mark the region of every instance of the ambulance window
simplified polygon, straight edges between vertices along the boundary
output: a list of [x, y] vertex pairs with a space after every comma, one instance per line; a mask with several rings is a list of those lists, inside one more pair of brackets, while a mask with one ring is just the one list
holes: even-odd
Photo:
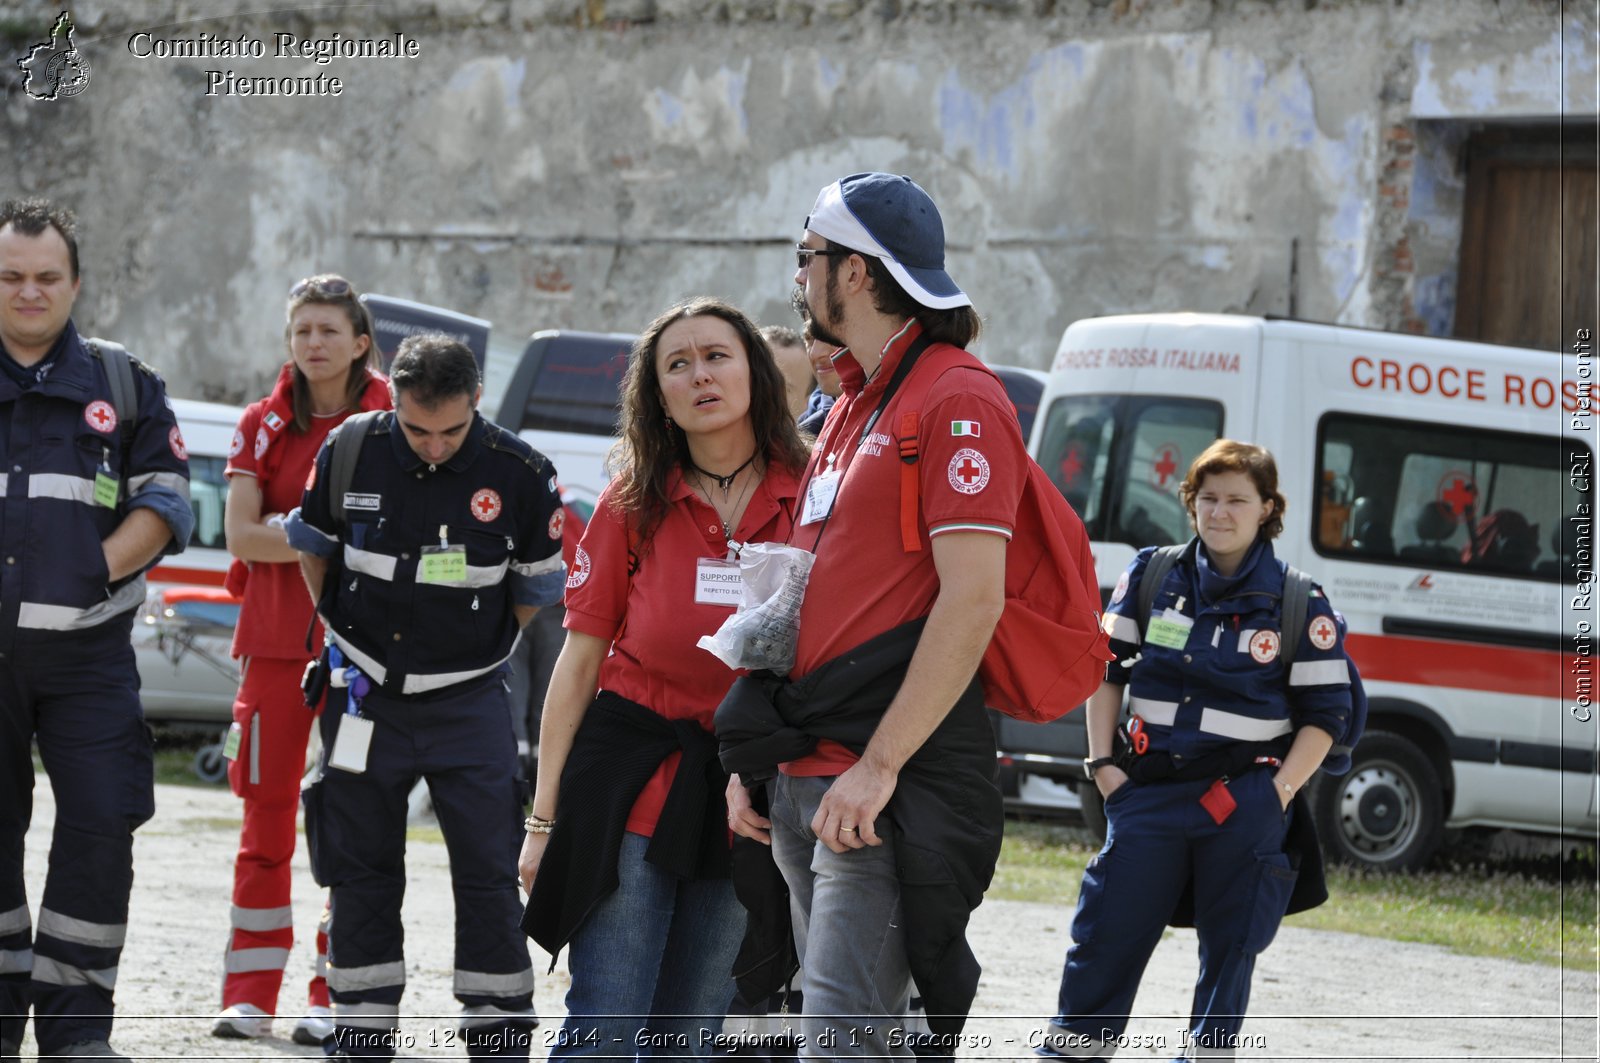
[[[1325, 487], [1316, 501], [1317, 550], [1329, 556], [1348, 555], [1414, 567], [1559, 579], [1564, 554], [1559, 531], [1566, 514], [1578, 512], [1589, 497], [1588, 483], [1569, 476], [1574, 460], [1588, 462], [1587, 449], [1554, 438], [1329, 414], [1322, 423], [1318, 477]], [[1348, 480], [1345, 492], [1327, 490], [1329, 485]]]
[[1108, 538], [1138, 547], [1186, 542], [1193, 532], [1177, 492], [1192, 461], [1222, 433], [1222, 411], [1219, 403], [1162, 399], [1144, 401], [1130, 408], [1127, 417], [1129, 428], [1123, 476], [1117, 477], [1121, 492], [1114, 505], [1116, 517]]
[[1096, 527], [1103, 511], [1103, 499], [1107, 469], [1110, 463], [1119, 399], [1114, 396], [1074, 396], [1056, 400], [1050, 408], [1037, 460], [1086, 525], [1092, 538], [1104, 540], [1103, 530]]
[[224, 463], [222, 459], [191, 454], [189, 458], [190, 482], [190, 503], [196, 521], [189, 546], [225, 549], [224, 514], [227, 486], [223, 473]]

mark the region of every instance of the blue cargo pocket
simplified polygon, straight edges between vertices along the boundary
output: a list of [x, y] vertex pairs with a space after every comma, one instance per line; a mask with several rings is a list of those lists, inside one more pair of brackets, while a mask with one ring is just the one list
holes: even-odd
[[1242, 945], [1244, 952], [1251, 954], [1260, 953], [1271, 943], [1286, 912], [1299, 873], [1290, 866], [1289, 857], [1281, 852], [1255, 855], [1257, 878], [1254, 903], [1247, 932]]

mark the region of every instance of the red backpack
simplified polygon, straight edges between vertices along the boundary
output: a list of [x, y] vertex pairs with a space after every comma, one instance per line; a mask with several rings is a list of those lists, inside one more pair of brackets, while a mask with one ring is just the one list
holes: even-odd
[[[1025, 722], [1049, 722], [1080, 706], [1103, 682], [1105, 664], [1114, 658], [1101, 627], [1101, 600], [1088, 535], [1080, 518], [1031, 456], [1006, 555], [1005, 607], [978, 668], [987, 705]], [[903, 548], [910, 553], [923, 548], [918, 526], [920, 482], [917, 474], [919, 411], [934, 381], [948, 371], [971, 370], [996, 375], [968, 352], [942, 344], [925, 352], [903, 385], [895, 436], [902, 462], [900, 522]]]

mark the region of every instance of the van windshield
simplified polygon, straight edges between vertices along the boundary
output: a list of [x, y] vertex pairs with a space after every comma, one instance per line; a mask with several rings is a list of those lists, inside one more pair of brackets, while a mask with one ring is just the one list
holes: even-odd
[[1189, 463], [1207, 446], [1222, 435], [1223, 409], [1219, 402], [1198, 399], [1120, 395], [1060, 396], [1049, 408], [1036, 459], [1083, 520], [1093, 542], [1123, 542], [1136, 548], [1185, 542], [1190, 538], [1190, 526], [1177, 492]]

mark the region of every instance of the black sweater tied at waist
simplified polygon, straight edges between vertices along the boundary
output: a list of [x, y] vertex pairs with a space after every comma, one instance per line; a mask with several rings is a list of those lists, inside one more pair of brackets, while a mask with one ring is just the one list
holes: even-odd
[[[961, 1031], [974, 998], [981, 968], [965, 938], [966, 927], [993, 875], [1003, 832], [1003, 802], [996, 783], [995, 738], [984, 708], [981, 686], [975, 677], [939, 726], [902, 768], [888, 806], [906, 930], [907, 957], [933, 1033], [948, 1038]], [[794, 683], [759, 672], [736, 680], [714, 717], [723, 767], [747, 782], [773, 777], [777, 764], [803, 757], [824, 737], [861, 753], [900, 687], [925, 623], [921, 619], [896, 627], [823, 664]], [[770, 868], [772, 857], [766, 846], [753, 846], [735, 862], [735, 886], [751, 915], [735, 973], [745, 1000], [762, 999], [782, 986], [783, 965], [769, 961], [781, 951], [781, 940], [758, 941], [757, 935], [788, 934], [787, 899], [772, 884], [777, 874], [761, 875], [760, 857]]]
[[562, 772], [557, 823], [548, 841], [521, 923], [526, 934], [554, 957], [567, 944], [592, 909], [619, 886], [618, 861], [627, 819], [638, 796], [667, 755], [682, 750], [682, 757], [645, 856], [650, 863], [682, 879], [727, 878], [731, 874], [725, 794], [727, 776], [718, 763], [716, 739], [692, 720], [671, 720], [618, 694], [602, 690], [587, 710]]

